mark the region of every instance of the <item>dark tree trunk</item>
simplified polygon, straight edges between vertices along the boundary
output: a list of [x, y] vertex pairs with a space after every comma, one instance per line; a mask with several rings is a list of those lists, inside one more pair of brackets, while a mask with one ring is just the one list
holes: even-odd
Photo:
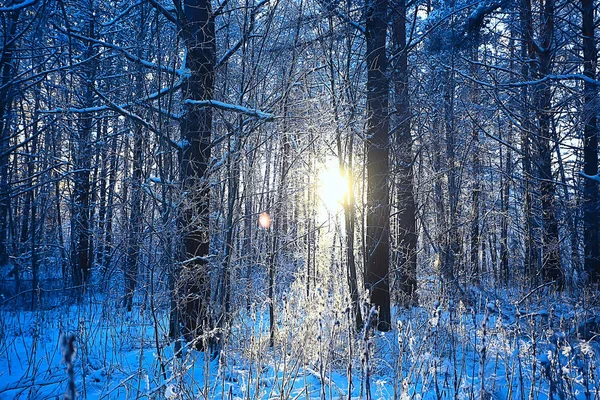
[[[126, 257], [125, 270], [125, 306], [128, 311], [132, 311], [134, 291], [136, 287], [139, 271], [140, 246], [143, 239], [141, 235], [142, 227], [142, 199], [143, 193], [142, 188], [143, 162], [144, 158], [143, 145], [143, 130], [141, 125], [137, 124], [134, 126], [133, 139], [133, 170], [131, 182], [131, 210], [129, 218], [129, 232]], [[146, 19], [143, 4], [140, 8], [138, 41], [138, 58], [143, 59], [143, 50], [142, 45], [145, 35], [145, 27]], [[138, 65], [135, 81], [135, 89], [136, 97], [143, 97], [143, 81], [144, 77], [141, 65]]]
[[[521, 89], [521, 118], [522, 122], [521, 137], [521, 147], [523, 155], [522, 163], [523, 177], [525, 183], [523, 208], [525, 227], [524, 277], [528, 285], [534, 284], [537, 280], [537, 274], [541, 266], [540, 247], [538, 236], [539, 227], [538, 221], [533, 212], [536, 188], [534, 184], [534, 178], [532, 164], [532, 138], [534, 126], [531, 120], [531, 108], [529, 102], [530, 95], [528, 87], [524, 85]], [[522, 70], [522, 79], [526, 81], [530, 78], [532, 70], [536, 68], [532, 60], [535, 56], [533, 41], [532, 15], [530, 0], [521, 0], [520, 17], [521, 28], [523, 37], [521, 46]]]
[[[90, 251], [92, 243], [92, 236], [90, 230], [90, 192], [91, 184], [90, 180], [92, 149], [92, 139], [93, 117], [91, 113], [85, 113], [77, 121], [76, 137], [74, 139], [74, 156], [75, 170], [74, 174], [71, 225], [71, 249], [72, 283], [82, 294], [88, 282], [91, 268]], [[84, 68], [83, 91], [84, 107], [92, 107], [94, 96], [92, 86], [95, 80], [96, 68], [95, 61], [91, 60]], [[95, 38], [95, 22], [92, 10], [88, 10], [89, 16], [88, 37]], [[91, 59], [95, 53], [95, 49], [91, 40], [87, 46], [84, 58]]]
[[[444, 71], [444, 92], [443, 96], [444, 118], [444, 129], [446, 136], [446, 172], [448, 184], [448, 221], [449, 225], [446, 231], [444, 250], [444, 256], [442, 262], [442, 273], [444, 281], [451, 295], [458, 295], [464, 297], [457, 278], [457, 257], [460, 253], [460, 247], [458, 227], [458, 204], [460, 192], [457, 181], [456, 154], [456, 134], [454, 120], [454, 111], [455, 79], [453, 71]], [[451, 54], [452, 64], [454, 64], [454, 55]]]
[[389, 167], [389, 132], [388, 99], [389, 89], [386, 73], [387, 68], [386, 45], [387, 11], [387, 0], [370, 0], [366, 6], [366, 57], [368, 73], [367, 82], [367, 170], [368, 177], [367, 198], [367, 223], [365, 284], [370, 293], [370, 302], [379, 309], [377, 328], [382, 331], [389, 331], [391, 318], [389, 284], [389, 216], [390, 212], [388, 187]]
[[106, 205], [104, 223], [104, 240], [102, 244], [102, 258], [101, 262], [105, 273], [111, 262], [113, 247], [113, 234], [112, 230], [115, 199], [116, 194], [117, 170], [119, 162], [119, 149], [117, 136], [116, 137], [111, 138], [111, 146], [108, 158], [109, 166], [108, 183]]
[[[538, 116], [538, 124], [539, 128], [538, 135], [540, 189], [543, 225], [543, 241], [542, 276], [545, 281], [556, 281], [558, 288], [565, 284], [561, 266], [560, 247], [558, 225], [556, 217], [555, 196], [555, 185], [552, 170], [552, 158], [551, 133], [552, 113], [551, 109], [552, 93], [550, 82], [546, 81], [536, 87], [535, 100]], [[536, 78], [542, 79], [551, 73], [552, 53], [553, 46], [554, 6], [553, 0], [546, 0], [542, 10], [540, 46], [537, 50], [539, 62]]]
[[418, 236], [416, 226], [416, 208], [413, 181], [413, 162], [412, 141], [410, 119], [411, 115], [410, 110], [408, 80], [408, 53], [406, 37], [406, 0], [396, 0], [393, 24], [393, 39], [397, 60], [394, 66], [395, 98], [395, 107], [398, 119], [398, 124], [395, 137], [398, 154], [397, 162], [398, 178], [398, 243], [400, 254], [397, 278], [398, 282], [399, 298], [402, 305], [407, 307], [418, 303], [416, 290], [417, 286], [417, 246]]
[[359, 330], [363, 324], [362, 314], [360, 308], [360, 297], [356, 265], [356, 261], [354, 252], [355, 230], [355, 209], [354, 186], [353, 180], [350, 172], [352, 169], [352, 163], [353, 139], [349, 138], [350, 142], [348, 150], [348, 162], [345, 174], [348, 181], [348, 191], [347, 196], [344, 202], [344, 219], [346, 238], [346, 245], [347, 277], [352, 303], [352, 310], [354, 317], [356, 330]]
[[248, 171], [244, 180], [244, 235], [242, 241], [242, 250], [245, 256], [246, 268], [245, 274], [246, 286], [246, 307], [249, 312], [250, 309], [253, 285], [252, 278], [253, 267], [255, 262], [255, 254], [253, 238], [255, 222], [255, 218], [253, 197], [251, 193], [251, 189], [254, 183], [254, 173], [253, 175], [254, 161], [253, 152], [249, 152], [248, 156], [247, 171]]
[[108, 167], [108, 139], [107, 135], [108, 123], [108, 119], [105, 118], [100, 122], [102, 126], [98, 140], [100, 144], [99, 151], [100, 160], [98, 207], [98, 234], [99, 238], [98, 245], [96, 248], [96, 258], [101, 267], [103, 274], [106, 270], [106, 266], [104, 263], [104, 255], [106, 248], [105, 237], [107, 206], [107, 181], [109, 172]]
[[[181, 133], [184, 144], [181, 154], [181, 171], [182, 189], [184, 193], [183, 208], [181, 215], [181, 227], [183, 234], [183, 248], [184, 270], [181, 277], [182, 315], [183, 333], [187, 341], [197, 340], [210, 325], [210, 319], [208, 303], [210, 298], [208, 257], [210, 248], [209, 219], [209, 210], [210, 190], [206, 174], [211, 155], [212, 111], [210, 107], [200, 108], [187, 100], [209, 100], [213, 98], [214, 90], [214, 69], [216, 53], [215, 30], [210, 0], [185, 0], [182, 32], [187, 52], [185, 66], [190, 72], [190, 76], [186, 77], [182, 85], [182, 97], [184, 101], [184, 115], [181, 121]], [[202, 347], [201, 341], [196, 344], [198, 348]]]
[[[508, 234], [510, 207], [509, 209], [510, 195], [510, 177], [512, 174], [512, 154], [510, 149], [506, 149], [506, 156], [503, 175], [501, 182], [502, 193], [501, 198], [501, 223], [500, 246], [500, 270], [499, 277], [500, 282], [504, 287], [508, 287], [509, 277], [509, 257]], [[503, 161], [502, 150], [500, 154], [501, 162]], [[509, 134], [508, 139], [510, 142], [511, 138]]]
[[[583, 211], [584, 215], [584, 235], [585, 269], [591, 283], [600, 283], [600, 266], [599, 219], [598, 215], [600, 203], [598, 193], [598, 182], [592, 179], [585, 179]], [[598, 176], [598, 131], [596, 114], [598, 109], [598, 99], [597, 86], [591, 82], [585, 81], [584, 86], [584, 119], [585, 123], [584, 132], [584, 173], [588, 176]], [[582, 23], [583, 37], [584, 75], [591, 79], [595, 79], [596, 75], [597, 53], [595, 45], [594, 12], [594, 0], [581, 0], [583, 16]]]
[[0, 71], [1, 75], [0, 98], [0, 266], [7, 264], [9, 255], [8, 248], [8, 221], [10, 202], [9, 168], [8, 167], [9, 160], [7, 152], [10, 137], [8, 124], [13, 95], [11, 91], [12, 87], [9, 83], [16, 72], [13, 60], [15, 45], [14, 38], [20, 11], [15, 11], [8, 14], [6, 19], [2, 18], [4, 31], [3, 34], [4, 39], [3, 43], [4, 45], [0, 54]]
[[[470, 236], [470, 260], [474, 281], [479, 282], [481, 272], [479, 258], [479, 249], [481, 241], [480, 223], [479, 216], [481, 185], [480, 177], [481, 171], [479, 136], [479, 128], [476, 123], [477, 115], [477, 110], [473, 116], [472, 129], [472, 156], [473, 170], [472, 177], [473, 185], [471, 193], [472, 202]], [[472, 39], [472, 55], [473, 63], [471, 67], [471, 71], [475, 79], [478, 79], [476, 75], [478, 69], [477, 67], [479, 51], [479, 31], [477, 31]], [[475, 86], [472, 90], [472, 105], [478, 106], [480, 102], [478, 89]], [[484, 258], [485, 260], [485, 252], [482, 252]], [[495, 251], [491, 247], [490, 251]]]
[[[228, 185], [227, 192], [227, 202], [225, 232], [225, 239], [223, 243], [223, 253], [222, 270], [219, 285], [219, 294], [218, 299], [223, 311], [219, 314], [220, 327], [224, 326], [229, 320], [231, 308], [231, 267], [235, 238], [234, 233], [236, 224], [234, 220], [238, 199], [240, 168], [241, 136], [237, 135], [230, 140], [229, 149], [227, 180]], [[242, 133], [243, 127], [243, 120], [239, 117], [238, 128], [238, 132]]]
[[[511, 177], [513, 173], [512, 151], [510, 147], [505, 148], [506, 154], [504, 159], [503, 152], [505, 146], [500, 146], [501, 178], [501, 186], [502, 190], [501, 201], [500, 254], [499, 283], [505, 287], [508, 286], [510, 276], [509, 263], [510, 252], [509, 241], [510, 201], [511, 183]], [[516, 33], [511, 29], [509, 42], [510, 54], [509, 70], [514, 71], [515, 67], [514, 63], [516, 53], [515, 44], [515, 37]], [[499, 138], [511, 143], [515, 140], [514, 135], [514, 125], [512, 121], [508, 122], [507, 136], [503, 136], [501, 133], [500, 118], [499, 120]], [[517, 100], [512, 100], [512, 107], [517, 110], [518, 108]], [[505, 165], [501, 166], [505, 159]]]

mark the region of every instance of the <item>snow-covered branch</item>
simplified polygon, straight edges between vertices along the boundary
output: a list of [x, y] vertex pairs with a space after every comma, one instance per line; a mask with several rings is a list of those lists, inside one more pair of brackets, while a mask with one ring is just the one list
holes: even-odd
[[72, 32], [62, 31], [62, 32], [75, 38], [81, 40], [85, 42], [90, 42], [106, 48], [114, 50], [119, 52], [125, 56], [130, 61], [141, 65], [145, 67], [159, 71], [176, 74], [181, 76], [185, 76], [185, 71], [181, 69], [177, 70], [160, 65], [143, 59], [133, 54], [129, 51], [124, 48], [102, 40], [92, 38]]
[[24, 0], [26, 1], [16, 3], [9, 6], [4, 7], [0, 7], [0, 12], [9, 12], [21, 10], [27, 7], [35, 4], [39, 0]]
[[[110, 110], [114, 110], [114, 106], [108, 105], [80, 108], [73, 107], [65, 108], [60, 107], [48, 110], [41, 110], [40, 112], [44, 114], [78, 113], [85, 113], [98, 112]], [[179, 89], [181, 85], [181, 81], [172, 87], [163, 88], [162, 90], [155, 92], [142, 99], [130, 103], [126, 103], [116, 106], [120, 109], [128, 109], [135, 105], [141, 104], [145, 102], [155, 100], [171, 92]], [[176, 115], [172, 118], [177, 119]]]
[[212, 107], [226, 111], [241, 113], [249, 116], [268, 121], [275, 119], [273, 114], [254, 109], [244, 107], [239, 105], [235, 105], [214, 100], [195, 100], [189, 99], [184, 102], [187, 104], [193, 105], [201, 107]]
[[583, 178], [595, 181], [600, 184], [600, 174], [592, 175], [588, 175], [586, 174], [582, 171], [580, 171], [579, 174]]
[[366, 31], [364, 27], [359, 23], [354, 20], [350, 17], [342, 12], [336, 9], [336, 13], [338, 17], [345, 21], [345, 22], [364, 35]]
[[536, 85], [548, 81], [574, 80], [577, 80], [587, 82], [600, 87], [600, 81], [593, 79], [582, 74], [561, 74], [557, 75], [548, 75], [538, 80], [525, 81], [521, 82], [517, 82], [504, 84], [500, 84], [500, 86], [507, 87], [516, 87]]

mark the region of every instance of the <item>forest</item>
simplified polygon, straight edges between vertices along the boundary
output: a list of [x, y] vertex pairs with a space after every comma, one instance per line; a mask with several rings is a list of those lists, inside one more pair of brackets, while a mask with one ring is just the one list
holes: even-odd
[[0, 0], [0, 399], [482, 399], [600, 399], [600, 199], [597, 50], [600, 1], [588, 0]]

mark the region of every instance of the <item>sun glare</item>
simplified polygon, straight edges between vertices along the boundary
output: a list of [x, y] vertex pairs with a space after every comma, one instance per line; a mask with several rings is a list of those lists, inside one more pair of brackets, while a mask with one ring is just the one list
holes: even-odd
[[343, 176], [340, 170], [336, 159], [328, 159], [319, 172], [318, 179], [318, 191], [321, 201], [328, 211], [335, 211], [341, 208], [345, 197], [348, 192], [348, 182], [347, 178]]

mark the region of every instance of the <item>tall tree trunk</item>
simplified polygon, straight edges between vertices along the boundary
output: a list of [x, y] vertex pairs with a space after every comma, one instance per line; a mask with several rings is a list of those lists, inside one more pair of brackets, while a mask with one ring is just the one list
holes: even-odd
[[367, 170], [368, 177], [367, 198], [367, 233], [366, 238], [367, 262], [365, 274], [365, 284], [370, 293], [370, 302], [379, 310], [377, 328], [382, 331], [389, 331], [391, 318], [389, 284], [389, 216], [390, 212], [388, 180], [389, 176], [389, 128], [388, 101], [389, 87], [386, 75], [387, 67], [386, 44], [387, 12], [387, 0], [369, 0], [366, 5], [366, 45], [367, 79]]
[[[591, 283], [600, 283], [600, 259], [599, 228], [600, 223], [598, 215], [600, 204], [598, 192], [598, 182], [592, 179], [585, 179], [583, 211], [584, 215], [584, 235], [585, 269]], [[589, 177], [598, 176], [598, 129], [597, 125], [598, 95], [597, 86], [592, 82], [584, 81], [584, 106], [583, 115], [585, 123], [584, 130], [584, 173]], [[595, 44], [594, 5], [594, 0], [581, 0], [583, 17], [582, 21], [584, 68], [584, 75], [593, 80], [596, 76], [597, 53]]]
[[[449, 225], [446, 231], [444, 250], [444, 255], [442, 263], [442, 274], [446, 285], [450, 293], [463, 295], [456, 275], [457, 257], [460, 253], [460, 248], [458, 228], [458, 204], [460, 192], [457, 182], [456, 155], [456, 134], [454, 120], [454, 108], [455, 82], [454, 71], [446, 71], [444, 74], [444, 92], [443, 96], [444, 110], [444, 129], [446, 136], [446, 171], [448, 186], [448, 221]], [[454, 65], [454, 56], [452, 53], [452, 68]]]
[[[510, 148], [506, 148], [506, 157], [504, 161], [503, 146], [500, 146], [500, 157], [502, 173], [501, 178], [501, 228], [500, 239], [500, 261], [499, 282], [502, 286], [507, 287], [509, 280], [509, 260], [508, 231], [510, 215], [510, 209], [509, 205], [510, 201], [510, 185], [512, 173], [512, 153]], [[510, 128], [506, 140], [510, 143], [512, 136], [511, 134], [512, 130]], [[501, 140], [503, 135], [498, 135]]]
[[[124, 300], [126, 309], [131, 312], [133, 303], [133, 297], [139, 273], [140, 246], [143, 239], [141, 236], [142, 226], [142, 199], [143, 195], [142, 186], [143, 164], [144, 155], [143, 152], [143, 129], [141, 125], [134, 123], [133, 132], [133, 170], [131, 182], [131, 211], [129, 217], [129, 233], [127, 247], [125, 269], [125, 296]], [[143, 59], [143, 49], [142, 44], [145, 37], [146, 29], [145, 7], [140, 5], [139, 24], [139, 29], [137, 41], [138, 45], [137, 55], [139, 59]], [[140, 64], [138, 64], [135, 79], [135, 91], [136, 97], [143, 98], [143, 83], [144, 75]]]
[[116, 194], [117, 170], [119, 163], [119, 155], [120, 151], [118, 145], [119, 141], [117, 137], [111, 137], [111, 146], [108, 158], [109, 164], [108, 184], [106, 206], [106, 212], [104, 220], [104, 239], [102, 245], [103, 250], [102, 255], [102, 263], [105, 273], [111, 261], [113, 250], [113, 231], [112, 233], [115, 198]]
[[242, 241], [242, 250], [245, 255], [246, 269], [245, 275], [246, 285], [246, 307], [249, 312], [250, 309], [253, 284], [252, 276], [255, 260], [255, 254], [253, 236], [256, 223], [254, 208], [253, 195], [251, 191], [255, 183], [254, 168], [254, 151], [249, 151], [247, 156], [246, 175], [244, 179], [244, 235]]
[[219, 290], [219, 294], [218, 299], [221, 307], [221, 311], [219, 317], [219, 328], [221, 328], [229, 322], [231, 307], [231, 262], [234, 250], [235, 235], [234, 235], [236, 223], [234, 221], [238, 199], [238, 195], [240, 178], [240, 164], [242, 141], [241, 133], [243, 132], [243, 118], [238, 116], [237, 134], [232, 136], [228, 144], [227, 179], [227, 204], [225, 226], [225, 236], [223, 244], [223, 250], [222, 271], [220, 275]]
[[[500, 146], [501, 178], [501, 188], [502, 192], [501, 199], [500, 260], [499, 283], [505, 287], [508, 286], [510, 276], [509, 261], [510, 254], [509, 239], [510, 201], [511, 184], [513, 172], [512, 148]], [[516, 33], [511, 29], [509, 42], [510, 54], [509, 70], [514, 71], [515, 67], [515, 39]], [[512, 143], [514, 139], [514, 125], [512, 121], [508, 121], [507, 136], [501, 135], [500, 117], [498, 120], [499, 139], [505, 139], [508, 143]], [[518, 109], [517, 101], [513, 100], [511, 104], [514, 109]], [[505, 149], [506, 155], [504, 159], [503, 153]], [[515, 21], [515, 17], [513, 17], [513, 26]], [[505, 160], [504, 168], [502, 165]]]
[[[477, 109], [473, 114], [472, 131], [472, 166], [473, 170], [472, 177], [473, 186], [471, 192], [472, 207], [471, 214], [470, 241], [470, 262], [474, 281], [479, 282], [481, 272], [479, 258], [479, 249], [481, 241], [480, 222], [479, 213], [480, 203], [481, 183], [480, 179], [481, 171], [479, 136], [479, 128], [476, 122], [478, 115]], [[480, 34], [478, 30], [472, 39], [472, 60], [471, 71], [475, 79], [477, 79], [479, 48]], [[475, 86], [472, 90], [472, 104], [478, 106], [480, 102], [478, 89]], [[485, 252], [483, 252], [483, 257], [485, 260]], [[495, 251], [491, 247], [490, 251]]]
[[0, 71], [1, 75], [0, 98], [0, 266], [7, 264], [9, 255], [8, 248], [8, 221], [10, 202], [9, 168], [8, 167], [9, 161], [8, 152], [10, 136], [9, 129], [9, 116], [12, 103], [12, 97], [10, 81], [16, 73], [16, 68], [13, 62], [15, 47], [15, 34], [20, 11], [9, 12], [3, 27], [4, 45], [0, 54]]
[[410, 109], [408, 79], [408, 52], [406, 36], [406, 0], [396, 0], [393, 24], [393, 39], [397, 60], [394, 66], [395, 106], [398, 122], [395, 138], [398, 155], [398, 230], [398, 243], [400, 254], [397, 278], [400, 302], [405, 307], [418, 304], [416, 288], [417, 288], [417, 246], [418, 236], [416, 226], [416, 208], [413, 181], [413, 162], [412, 141], [410, 120], [411, 114]]
[[[535, 189], [532, 162], [532, 138], [534, 126], [531, 120], [531, 109], [529, 101], [530, 96], [528, 87], [524, 85], [521, 89], [521, 148], [523, 155], [522, 163], [523, 177], [525, 184], [523, 209], [525, 224], [525, 240], [524, 273], [526, 284], [531, 285], [537, 281], [537, 274], [541, 267], [540, 246], [538, 235], [539, 228], [537, 219], [534, 213]], [[520, 15], [521, 32], [523, 37], [521, 42], [522, 78], [525, 82], [529, 79], [532, 71], [535, 67], [533, 60], [535, 53], [533, 43], [533, 37], [532, 16], [530, 0], [521, 0]]]
[[[74, 157], [75, 169], [74, 174], [71, 225], [71, 249], [72, 283], [81, 293], [85, 292], [86, 286], [89, 280], [91, 261], [89, 257], [92, 243], [92, 236], [90, 230], [90, 190], [91, 186], [90, 177], [91, 168], [93, 115], [85, 112], [77, 121], [76, 135], [74, 139]], [[91, 40], [86, 47], [84, 58], [90, 60], [84, 67], [83, 92], [84, 108], [93, 106], [94, 94], [91, 85], [94, 85], [96, 70], [96, 62], [92, 58], [96, 51]], [[88, 11], [88, 37], [95, 38], [95, 23], [93, 9], [93, 4]]]
[[358, 331], [363, 324], [363, 320], [360, 308], [360, 297], [356, 261], [354, 252], [355, 232], [355, 208], [354, 181], [352, 176], [353, 156], [353, 138], [349, 137], [348, 162], [342, 170], [347, 180], [347, 194], [344, 200], [344, 224], [346, 236], [346, 246], [345, 244], [347, 267], [347, 279], [351, 297], [352, 307], [355, 322], [355, 326]]
[[[338, 91], [336, 80], [337, 73], [335, 68], [334, 27], [332, 14], [328, 16], [329, 31], [328, 56], [329, 80], [336, 133], [336, 141], [339, 169], [342, 176], [346, 178], [347, 184], [347, 192], [342, 201], [344, 216], [344, 222], [345, 244], [340, 234], [340, 245], [344, 248], [345, 252], [342, 257], [346, 262], [346, 279], [350, 296], [351, 308], [356, 330], [359, 331], [363, 324], [360, 306], [358, 282], [354, 250], [355, 232], [355, 211], [354, 186], [352, 173], [353, 159], [353, 147], [354, 139], [352, 135], [348, 138], [345, 155], [342, 140], [342, 131], [339, 108], [339, 98], [343, 98]], [[350, 120], [354, 119], [354, 108], [350, 105]], [[349, 41], [351, 32], [346, 31]], [[346, 69], [351, 67], [347, 64]]]
[[[268, 270], [269, 323], [270, 329], [269, 343], [272, 348], [275, 342], [276, 306], [275, 297], [276, 293], [277, 263], [285, 254], [278, 254], [280, 249], [286, 247], [288, 240], [289, 221], [288, 212], [288, 175], [292, 164], [289, 159], [291, 150], [289, 120], [290, 94], [296, 69], [297, 53], [303, 19], [299, 17], [295, 26], [293, 50], [289, 68], [284, 75], [282, 86], [284, 92], [282, 102], [282, 140], [280, 153], [281, 157], [279, 175], [279, 182], [273, 212], [275, 218], [272, 224], [270, 240], [271, 249], [269, 253]], [[299, 14], [302, 15], [303, 1], [299, 3]]]
[[[211, 100], [214, 94], [214, 69], [216, 53], [215, 28], [210, 0], [184, 0], [182, 33], [186, 49], [185, 68], [190, 71], [190, 75], [184, 78], [182, 85], [182, 97], [184, 101], [184, 113], [181, 123], [181, 134], [184, 144], [181, 154], [181, 171], [182, 189], [185, 197], [182, 203], [184, 208], [181, 214], [181, 228], [183, 232], [184, 259], [183, 272], [181, 277], [183, 310], [182, 321], [185, 339], [190, 342], [198, 339], [210, 325], [209, 305], [210, 293], [208, 269], [209, 269], [208, 257], [210, 249], [209, 214], [210, 193], [208, 178], [206, 174], [211, 155], [212, 111], [210, 107], [199, 108], [188, 100]], [[202, 348], [202, 340], [195, 343], [197, 348]]]
[[[564, 278], [561, 267], [560, 247], [558, 225], [556, 217], [555, 196], [555, 185], [552, 170], [551, 126], [552, 122], [552, 90], [549, 80], [540, 84], [536, 89], [535, 100], [538, 116], [538, 123], [539, 129], [537, 137], [540, 161], [539, 170], [543, 226], [543, 243], [542, 276], [545, 281], [556, 281], [558, 287], [562, 287], [564, 283]], [[541, 30], [540, 45], [537, 49], [539, 64], [536, 78], [543, 79], [551, 73], [553, 41], [554, 13], [554, 0], [546, 0], [543, 5], [541, 20]]]
[[98, 207], [98, 235], [99, 237], [98, 246], [96, 246], [96, 257], [103, 273], [106, 271], [106, 266], [104, 263], [104, 253], [106, 248], [105, 241], [106, 215], [107, 209], [107, 205], [108, 169], [108, 137], [107, 133], [108, 129], [108, 119], [104, 118], [99, 122], [102, 126], [99, 137], [97, 138], [100, 144], [99, 149], [99, 184]]

